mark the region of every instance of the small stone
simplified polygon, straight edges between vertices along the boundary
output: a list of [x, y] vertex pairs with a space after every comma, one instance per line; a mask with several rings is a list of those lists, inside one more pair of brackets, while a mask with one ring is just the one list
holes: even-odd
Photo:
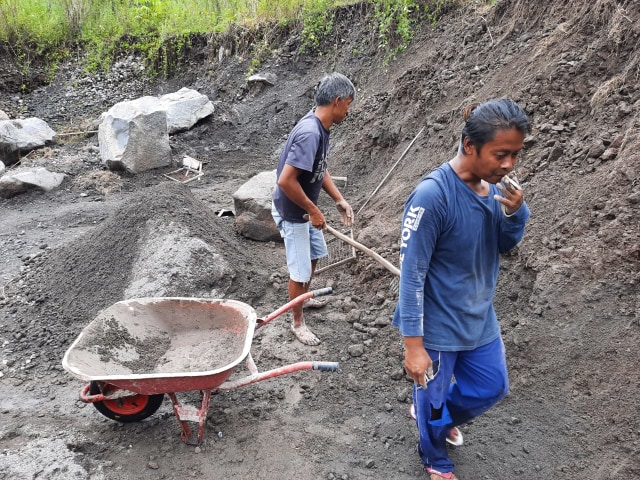
[[348, 349], [348, 353], [353, 357], [359, 357], [363, 355], [364, 353], [364, 345], [351, 345]]
[[600, 158], [604, 161], [608, 161], [613, 159], [617, 156], [618, 152], [618, 149], [614, 148], [607, 148], [603, 153]]
[[602, 143], [598, 143], [593, 145], [592, 145], [590, 149], [589, 150], [588, 157], [590, 158], [594, 158], [594, 159], [598, 158], [604, 153], [606, 149], [605, 147]]

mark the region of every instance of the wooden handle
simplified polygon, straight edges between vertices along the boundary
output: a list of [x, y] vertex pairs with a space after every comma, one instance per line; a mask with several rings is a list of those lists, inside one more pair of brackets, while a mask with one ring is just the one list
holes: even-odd
[[[400, 270], [377, 253], [356, 241], [350, 237], [345, 235], [326, 224], [325, 229], [331, 234], [347, 243], [372, 258], [392, 273], [398, 276], [400, 275]], [[309, 221], [309, 214], [304, 214], [302, 219]]]
[[350, 237], [341, 233], [328, 225], [327, 224], [326, 230], [333, 235], [361, 251], [375, 260], [392, 273], [398, 276], [400, 275], [400, 270], [395, 266], [378, 254], [372, 250], [361, 244]]

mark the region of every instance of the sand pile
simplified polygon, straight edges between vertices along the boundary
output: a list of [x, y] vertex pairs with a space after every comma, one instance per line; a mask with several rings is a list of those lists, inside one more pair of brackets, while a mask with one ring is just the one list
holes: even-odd
[[[120, 300], [149, 296], [179, 296], [225, 298], [230, 295], [239, 300], [247, 294], [244, 287], [251, 284], [251, 291], [262, 294], [270, 273], [258, 268], [252, 268], [250, 258], [246, 258], [240, 245], [242, 239], [236, 234], [232, 217], [219, 218], [185, 186], [178, 183], [165, 182], [137, 194], [85, 235], [63, 246], [46, 252], [35, 260], [19, 281], [14, 282], [11, 309], [24, 324], [14, 326], [21, 337], [14, 349], [13, 354], [34, 345], [67, 346], [99, 311]], [[56, 361], [62, 356], [59, 350], [50, 353]]]

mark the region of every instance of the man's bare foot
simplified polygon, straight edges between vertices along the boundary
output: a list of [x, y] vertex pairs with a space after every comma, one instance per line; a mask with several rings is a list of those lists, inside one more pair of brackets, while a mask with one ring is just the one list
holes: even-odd
[[313, 346], [317, 345], [321, 343], [320, 339], [304, 324], [296, 328], [292, 324], [291, 330], [300, 342], [306, 345]]
[[318, 309], [325, 307], [327, 305], [327, 301], [326, 299], [320, 300], [313, 298], [308, 298], [310, 299], [306, 299], [303, 303], [303, 308]]
[[451, 472], [443, 473], [431, 468], [426, 468], [427, 473], [430, 475], [430, 480], [458, 480], [458, 478]]

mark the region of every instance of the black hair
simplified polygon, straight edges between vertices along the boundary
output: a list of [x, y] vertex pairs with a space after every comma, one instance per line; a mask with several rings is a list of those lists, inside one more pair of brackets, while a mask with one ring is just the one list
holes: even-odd
[[480, 104], [471, 104], [464, 109], [463, 116], [465, 123], [461, 134], [459, 150], [462, 151], [465, 138], [469, 139], [479, 152], [484, 145], [495, 137], [497, 131], [504, 130], [516, 129], [524, 134], [529, 133], [531, 128], [529, 119], [524, 111], [517, 103], [510, 99], [506, 98], [502, 98], [484, 102]]

